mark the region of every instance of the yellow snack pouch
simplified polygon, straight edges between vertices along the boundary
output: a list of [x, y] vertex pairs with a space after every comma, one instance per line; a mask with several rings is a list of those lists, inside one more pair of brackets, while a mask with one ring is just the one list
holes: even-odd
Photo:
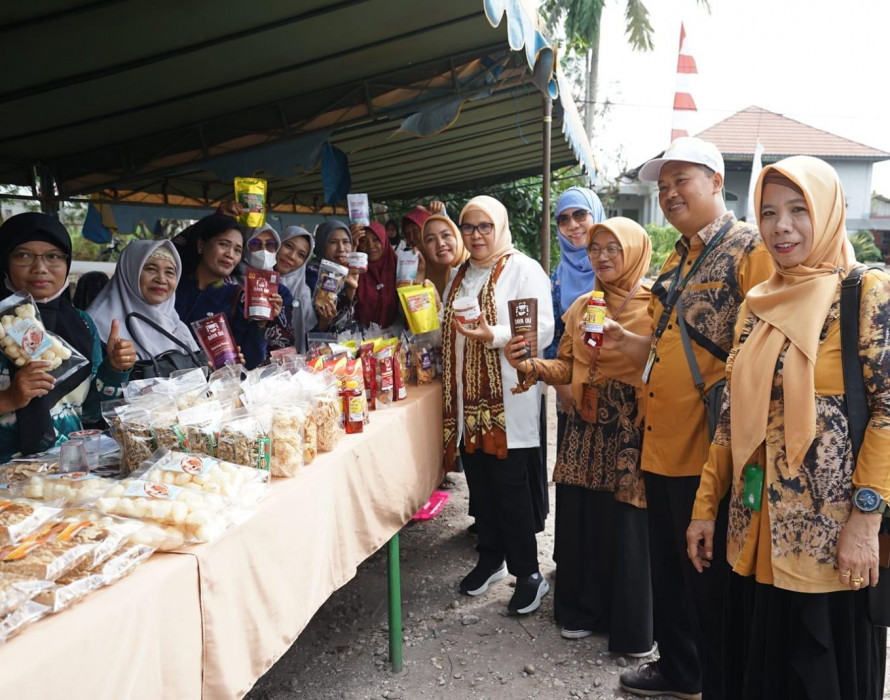
[[235, 177], [234, 181], [235, 201], [240, 204], [244, 211], [237, 219], [241, 225], [253, 228], [263, 226], [265, 222], [267, 183], [265, 179], [249, 177]]
[[435, 293], [435, 288], [431, 286], [414, 285], [396, 289], [412, 334], [418, 335], [436, 330], [440, 327], [437, 313]]

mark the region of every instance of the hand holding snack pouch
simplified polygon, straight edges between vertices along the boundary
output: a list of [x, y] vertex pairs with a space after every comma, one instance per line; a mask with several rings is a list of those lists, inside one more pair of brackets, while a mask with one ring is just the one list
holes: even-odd
[[513, 336], [523, 335], [527, 343], [526, 348], [526, 358], [537, 357], [537, 320], [537, 307], [538, 301], [535, 297], [508, 301], [511, 332]]
[[349, 211], [350, 223], [356, 223], [364, 226], [368, 226], [370, 222], [370, 208], [368, 195], [365, 193], [359, 193], [355, 194], [347, 194], [347, 202]]
[[238, 360], [238, 350], [227, 319], [224, 313], [218, 313], [212, 316], [192, 322], [192, 326], [195, 331], [200, 345], [211, 362], [214, 369], [218, 369], [228, 364], [236, 364]]
[[266, 206], [267, 181], [261, 178], [243, 177], [235, 177], [234, 182], [235, 200], [243, 208], [243, 212], [238, 218], [239, 224], [253, 228], [263, 226], [265, 222]]
[[315, 291], [314, 302], [318, 304], [328, 303], [332, 303], [336, 304], [338, 294], [344, 283], [346, 277], [349, 273], [349, 269], [324, 258], [319, 265], [318, 279]]
[[278, 292], [279, 272], [248, 268], [245, 278], [245, 285], [246, 303], [244, 307], [244, 315], [247, 319], [268, 321], [272, 318], [273, 306], [270, 297]]

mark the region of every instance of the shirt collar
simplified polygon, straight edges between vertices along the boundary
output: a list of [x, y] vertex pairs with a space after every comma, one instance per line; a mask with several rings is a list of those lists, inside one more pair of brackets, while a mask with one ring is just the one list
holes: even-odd
[[690, 238], [688, 242], [684, 236], [680, 237], [675, 246], [676, 251], [681, 255], [686, 251], [696, 250], [707, 245], [726, 223], [731, 221], [735, 222], [735, 216], [732, 211], [728, 211], [714, 220]]

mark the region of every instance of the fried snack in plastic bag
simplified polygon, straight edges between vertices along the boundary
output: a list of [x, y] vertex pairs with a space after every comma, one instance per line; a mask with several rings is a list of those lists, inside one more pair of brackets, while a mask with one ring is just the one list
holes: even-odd
[[234, 182], [235, 201], [242, 207], [243, 212], [238, 218], [238, 222], [243, 226], [254, 228], [263, 226], [265, 222], [266, 210], [267, 180], [253, 177], [235, 177]]
[[326, 259], [322, 259], [319, 265], [318, 279], [313, 300], [315, 304], [332, 303], [336, 304], [338, 294], [344, 283], [346, 277], [349, 273], [348, 268]]
[[47, 503], [19, 498], [7, 500], [0, 500], [0, 545], [9, 545], [17, 543], [29, 537], [47, 522], [61, 514], [60, 502]]
[[67, 506], [74, 506], [83, 505], [92, 501], [99, 497], [112, 485], [114, 481], [86, 472], [72, 472], [63, 474], [36, 475], [12, 490], [12, 494], [19, 494], [26, 498], [38, 501], [61, 501]]
[[147, 481], [187, 488], [207, 494], [221, 495], [228, 500], [236, 500], [241, 506], [255, 502], [265, 493], [269, 479], [268, 472], [206, 456], [159, 449], [136, 476]]
[[11, 574], [0, 574], [0, 619], [13, 612], [42, 592], [52, 588], [52, 582], [39, 580]]
[[5, 617], [0, 622], [0, 643], [4, 642], [16, 635], [23, 629], [44, 617], [51, 612], [50, 608], [33, 601], [29, 601]]
[[41, 319], [38, 308], [30, 294], [19, 291], [0, 301], [0, 348], [16, 367], [22, 367], [30, 361], [45, 361], [51, 364], [47, 370], [58, 382], [63, 380], [87, 364], [88, 360], [63, 339], [45, 328]]
[[189, 452], [214, 456], [216, 451], [217, 436], [223, 416], [223, 408], [219, 401], [213, 400], [179, 412], [179, 427], [185, 434]]
[[237, 409], [222, 420], [217, 438], [216, 456], [231, 463], [261, 470], [269, 471], [272, 451], [272, 443], [269, 433], [272, 418], [270, 406], [265, 408]]

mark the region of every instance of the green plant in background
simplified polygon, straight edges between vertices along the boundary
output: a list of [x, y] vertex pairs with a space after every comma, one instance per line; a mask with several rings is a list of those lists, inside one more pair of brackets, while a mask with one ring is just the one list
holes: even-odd
[[863, 263], [870, 262], [883, 262], [884, 260], [882, 253], [875, 243], [873, 234], [868, 231], [860, 231], [849, 236], [855, 252], [856, 260]]
[[676, 242], [680, 235], [679, 231], [671, 226], [660, 226], [651, 222], [644, 227], [650, 237], [652, 244], [652, 259], [649, 274], [652, 278], [656, 276], [670, 253], [674, 251]]

